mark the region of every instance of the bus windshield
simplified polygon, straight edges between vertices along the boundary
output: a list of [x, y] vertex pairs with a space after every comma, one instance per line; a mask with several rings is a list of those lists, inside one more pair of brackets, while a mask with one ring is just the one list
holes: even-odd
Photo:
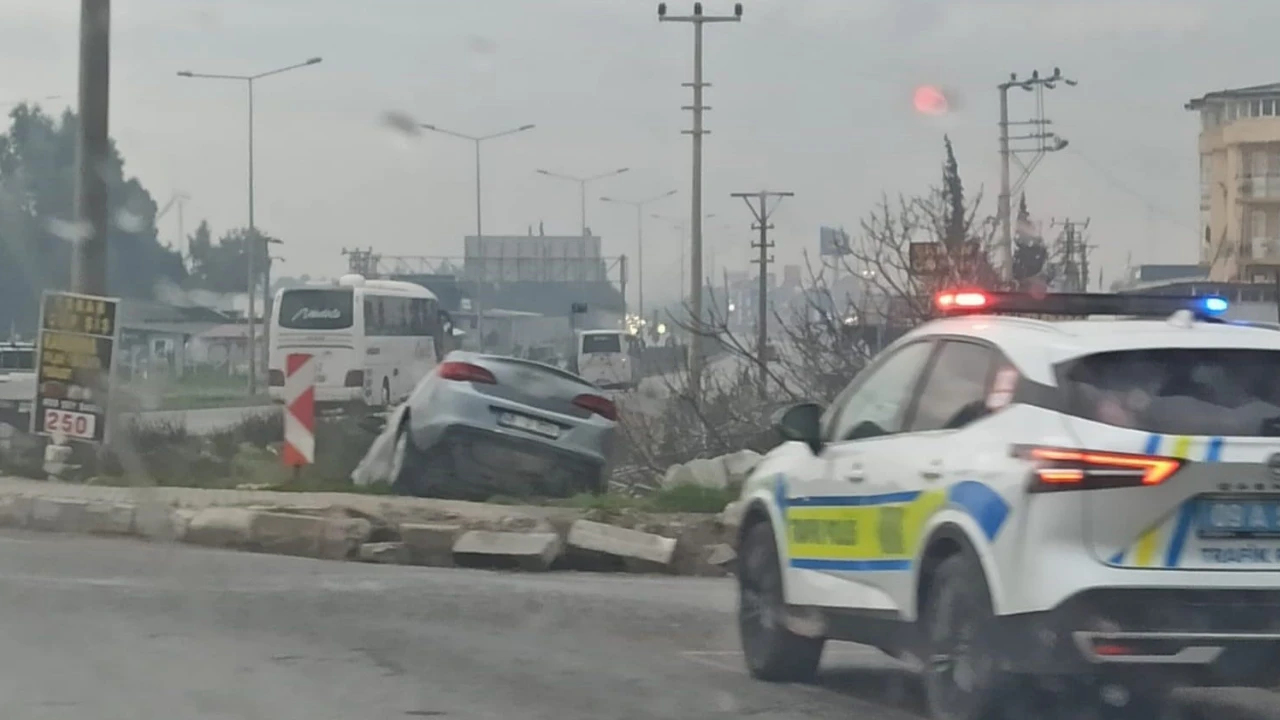
[[620, 333], [596, 333], [591, 334], [582, 334], [581, 352], [585, 354], [596, 353], [618, 353], [622, 351]]
[[289, 289], [281, 295], [279, 314], [279, 324], [281, 328], [304, 330], [336, 330], [350, 328], [353, 323], [353, 292], [349, 289]]

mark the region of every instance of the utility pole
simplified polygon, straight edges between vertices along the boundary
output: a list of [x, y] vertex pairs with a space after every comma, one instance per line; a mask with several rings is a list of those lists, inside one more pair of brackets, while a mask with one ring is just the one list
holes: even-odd
[[110, 0], [81, 0], [78, 106], [79, 118], [75, 196], [76, 217], [79, 229], [73, 243], [72, 288], [75, 292], [92, 295], [105, 295], [107, 291], [108, 196], [104, 170], [109, 159]]
[[[1064, 77], [1059, 67], [1055, 67], [1051, 75], [1042, 78], [1038, 71], [1033, 71], [1030, 78], [1019, 80], [1016, 73], [1011, 73], [1009, 80], [998, 84], [1000, 113], [999, 124], [999, 150], [1001, 158], [1001, 183], [997, 209], [1001, 233], [998, 258], [1002, 279], [1007, 283], [1013, 279], [1013, 245], [1011, 221], [1011, 197], [1022, 189], [1031, 173], [1047, 153], [1059, 151], [1067, 147], [1069, 141], [1047, 130], [1052, 121], [1044, 117], [1044, 89], [1054, 90], [1060, 82], [1072, 87], [1078, 85], [1077, 81]], [[1029, 120], [1013, 122], [1009, 121], [1008, 91], [1013, 88], [1036, 93], [1036, 116]], [[1010, 136], [1010, 125], [1030, 126], [1030, 133], [1022, 136]], [[1016, 182], [1011, 182], [1010, 161], [1017, 161], [1022, 171]], [[1032, 158], [1025, 163], [1016, 156], [1028, 153]], [[1022, 142], [1020, 147], [1012, 147], [1010, 142]]]
[[[708, 132], [703, 125], [703, 112], [710, 108], [703, 104], [703, 89], [710, 86], [703, 81], [703, 28], [706, 23], [740, 22], [743, 12], [742, 3], [735, 3], [733, 15], [712, 16], [703, 14], [702, 2], [694, 2], [693, 14], [685, 16], [668, 16], [666, 2], [658, 4], [659, 22], [676, 22], [692, 24], [694, 29], [694, 82], [682, 84], [693, 89], [693, 105], [681, 108], [693, 112], [693, 128], [681, 132], [692, 136], [692, 180], [690, 226], [692, 252], [691, 261], [690, 286], [695, 327], [699, 328], [704, 320], [702, 309], [703, 212], [702, 207], [702, 138]], [[702, 361], [701, 331], [692, 333], [689, 352], [691, 401], [697, 406], [701, 400], [700, 390]]]
[[1064, 280], [1063, 292], [1087, 292], [1090, 283], [1088, 257], [1091, 248], [1084, 239], [1082, 231], [1088, 227], [1091, 219], [1087, 218], [1082, 221], [1068, 219], [1059, 220], [1051, 219], [1051, 226], [1063, 228], [1058, 240], [1054, 260], [1057, 264]]
[[[767, 350], [768, 344], [767, 321], [768, 288], [767, 281], [767, 266], [775, 259], [769, 251], [775, 246], [768, 238], [768, 231], [774, 228], [768, 221], [779, 203], [769, 207], [769, 200], [776, 197], [780, 203], [782, 198], [795, 196], [793, 192], [760, 191], [755, 193], [732, 193], [731, 197], [742, 197], [755, 219], [752, 229], [760, 230], [759, 240], [751, 245], [759, 250], [759, 257], [751, 262], [759, 265], [757, 313], [757, 356], [759, 367], [759, 393], [762, 400], [767, 396]], [[757, 199], [760, 207], [752, 206], [752, 198]]]

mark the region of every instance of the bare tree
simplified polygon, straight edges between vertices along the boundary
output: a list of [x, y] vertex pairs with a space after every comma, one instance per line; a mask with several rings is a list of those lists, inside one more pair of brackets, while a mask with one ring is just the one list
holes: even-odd
[[[834, 265], [816, 265], [806, 256], [806, 275], [791, 297], [773, 297], [770, 348], [759, 348], [752, 329], [731, 323], [732, 314], [713, 298], [699, 323], [670, 316], [670, 324], [689, 334], [698, 333], [713, 351], [699, 384], [689, 383], [688, 368], [648, 382], [649, 400], [624, 400], [624, 407], [647, 403], [653, 410], [647, 413], [625, 412], [621, 429], [628, 450], [621, 464], [635, 468], [636, 477], [650, 477], [674, 463], [750, 448], [764, 451], [777, 441], [769, 422], [777, 411], [796, 401], [831, 402], [878, 351], [933, 315], [933, 295], [945, 287], [996, 288], [1000, 277], [989, 259], [996, 226], [993, 218], [981, 215], [982, 191], [966, 199], [948, 139], [941, 183], [921, 196], [882, 196], [862, 222], [847, 254], [836, 259]], [[766, 368], [766, 391], [761, 398], [756, 376], [762, 357]], [[691, 402], [691, 387], [700, 387], [700, 402]]]

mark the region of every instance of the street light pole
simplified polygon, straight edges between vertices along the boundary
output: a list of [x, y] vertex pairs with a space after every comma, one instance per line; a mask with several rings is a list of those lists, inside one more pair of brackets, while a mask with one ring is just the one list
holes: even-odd
[[665, 193], [647, 198], [639, 201], [632, 201], [607, 197], [599, 198], [603, 202], [632, 206], [636, 210], [637, 232], [637, 256], [636, 260], [637, 274], [638, 314], [643, 321], [644, 315], [644, 300], [643, 291], [644, 287], [643, 238], [643, 209], [648, 205], [659, 200], [675, 195], [678, 191], [673, 189]]
[[[668, 223], [680, 233], [680, 273], [681, 279], [680, 286], [682, 295], [685, 289], [686, 267], [686, 258], [688, 254], [686, 248], [686, 244], [688, 240], [688, 225], [686, 220], [677, 219], [654, 213], [651, 217]], [[703, 216], [703, 220], [715, 217], [715, 213], [709, 213]]]
[[[692, 175], [691, 222], [692, 259], [691, 288], [693, 313], [697, 323], [703, 322], [702, 303], [702, 179], [702, 136], [708, 133], [703, 127], [703, 111], [709, 108], [703, 104], [703, 89], [709, 85], [703, 81], [703, 28], [706, 23], [740, 22], [743, 11], [742, 3], [735, 4], [733, 15], [713, 16], [703, 14], [701, 2], [694, 2], [693, 14], [685, 16], [667, 16], [666, 2], [658, 4], [659, 22], [675, 22], [692, 24], [694, 28], [694, 81], [684, 85], [693, 89], [693, 105], [683, 108], [693, 112], [693, 128], [682, 132], [692, 136]], [[695, 405], [700, 402], [700, 387], [702, 359], [701, 352], [701, 333], [694, 333], [691, 339], [690, 356], [691, 396]]]
[[[314, 57], [302, 62], [251, 75], [240, 75], [197, 73], [189, 71], [178, 71], [178, 75], [186, 78], [239, 81], [246, 83], [248, 98], [248, 234], [246, 238], [246, 248], [248, 311], [249, 382], [249, 394], [256, 394], [258, 375], [258, 352], [256, 338], [256, 289], [258, 280], [257, 257], [259, 235], [256, 229], [255, 206], [254, 133], [254, 82], [262, 78], [321, 63], [322, 58]], [[269, 344], [269, 319], [264, 325], [264, 346]], [[267, 296], [269, 288], [264, 286], [263, 308], [270, 306]], [[264, 254], [270, 253], [264, 245]]]
[[591, 176], [581, 177], [552, 172], [544, 169], [537, 169], [536, 173], [549, 177], [578, 183], [580, 191], [580, 216], [581, 232], [584, 237], [588, 235], [586, 207], [586, 188], [589, 183], [598, 180], [619, 175], [628, 172], [629, 168], [624, 167], [615, 170]]
[[[476, 237], [483, 240], [482, 223], [481, 145], [485, 141], [534, 129], [535, 124], [528, 124], [483, 136], [471, 135], [443, 128], [430, 124], [420, 123], [420, 127], [427, 130], [469, 141], [474, 144], [475, 170]], [[482, 323], [483, 308], [479, 297], [474, 298], [476, 317], [476, 330], [480, 349], [483, 350], [484, 342]], [[480, 288], [483, 280], [476, 282], [476, 294], [480, 295]]]

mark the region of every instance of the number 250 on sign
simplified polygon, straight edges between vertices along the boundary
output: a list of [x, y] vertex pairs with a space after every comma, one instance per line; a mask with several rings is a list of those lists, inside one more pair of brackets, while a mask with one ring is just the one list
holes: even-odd
[[52, 434], [60, 434], [79, 439], [93, 439], [96, 423], [96, 417], [90, 414], [58, 410], [47, 410], [44, 414], [44, 432]]

